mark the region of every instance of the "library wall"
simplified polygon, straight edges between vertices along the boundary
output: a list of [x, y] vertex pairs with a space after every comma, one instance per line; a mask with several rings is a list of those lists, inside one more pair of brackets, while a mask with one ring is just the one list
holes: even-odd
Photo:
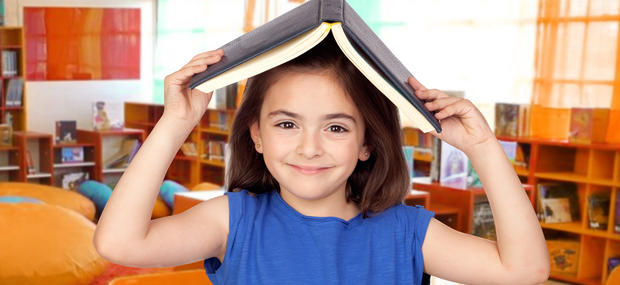
[[92, 129], [92, 102], [99, 100], [151, 102], [153, 92], [153, 59], [156, 6], [156, 0], [80, 0], [5, 0], [6, 26], [23, 26], [23, 7], [48, 7], [57, 6], [80, 7], [128, 7], [141, 9], [141, 47], [140, 80], [99, 80], [77, 81], [52, 81], [26, 82], [25, 86], [28, 98], [26, 103], [27, 115], [27, 130], [49, 133], [54, 133], [54, 122], [58, 120], [76, 120], [78, 128]]

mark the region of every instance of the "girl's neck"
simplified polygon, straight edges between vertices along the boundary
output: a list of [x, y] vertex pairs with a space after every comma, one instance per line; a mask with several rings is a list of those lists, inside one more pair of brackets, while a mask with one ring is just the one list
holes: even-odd
[[281, 187], [280, 191], [280, 195], [287, 204], [303, 215], [317, 217], [336, 217], [347, 221], [355, 217], [360, 213], [361, 209], [358, 205], [353, 202], [347, 203], [344, 188], [326, 197], [314, 200], [310, 200], [298, 197]]

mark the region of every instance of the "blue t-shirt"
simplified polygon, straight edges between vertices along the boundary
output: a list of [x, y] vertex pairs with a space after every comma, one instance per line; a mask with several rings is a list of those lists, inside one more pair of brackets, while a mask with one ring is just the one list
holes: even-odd
[[370, 218], [363, 219], [361, 213], [348, 221], [335, 217], [315, 217], [303, 215], [286, 203], [276, 191], [251, 196], [246, 189], [239, 192], [227, 192], [229, 203], [229, 231], [225, 256], [222, 264], [216, 257], [204, 260], [204, 266], [211, 282], [215, 284], [420, 284], [423, 273], [423, 258], [421, 249], [429, 222], [434, 213], [419, 206], [414, 207], [401, 204], [392, 207]]

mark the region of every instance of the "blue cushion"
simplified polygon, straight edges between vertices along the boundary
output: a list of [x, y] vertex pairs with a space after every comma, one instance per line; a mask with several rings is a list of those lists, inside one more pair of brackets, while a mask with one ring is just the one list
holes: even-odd
[[21, 202], [31, 203], [42, 204], [43, 202], [37, 199], [28, 197], [16, 196], [0, 196], [0, 203], [23, 203]]
[[174, 181], [170, 180], [165, 180], [162, 184], [160, 188], [160, 194], [159, 194], [162, 200], [166, 203], [168, 207], [172, 208], [173, 206], [174, 198], [174, 194], [178, 192], [185, 192], [190, 191], [182, 185]]
[[88, 180], [80, 184], [77, 190], [81, 194], [87, 197], [92, 200], [95, 205], [98, 215], [102, 212], [106, 204], [112, 193], [112, 189], [107, 185], [103, 183], [96, 181], [92, 180]]

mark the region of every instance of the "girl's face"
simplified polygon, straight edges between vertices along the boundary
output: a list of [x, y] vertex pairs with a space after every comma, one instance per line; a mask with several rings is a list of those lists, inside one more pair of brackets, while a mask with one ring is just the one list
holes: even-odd
[[354, 170], [358, 160], [366, 161], [369, 156], [364, 141], [365, 126], [362, 118], [352, 100], [344, 91], [331, 72], [313, 73], [287, 72], [267, 90], [260, 113], [260, 126], [255, 122], [250, 128], [256, 150], [263, 155], [265, 163], [270, 172], [279, 183], [282, 191], [286, 191], [301, 199], [312, 200], [320, 199], [340, 192], [344, 193], [347, 180]]

